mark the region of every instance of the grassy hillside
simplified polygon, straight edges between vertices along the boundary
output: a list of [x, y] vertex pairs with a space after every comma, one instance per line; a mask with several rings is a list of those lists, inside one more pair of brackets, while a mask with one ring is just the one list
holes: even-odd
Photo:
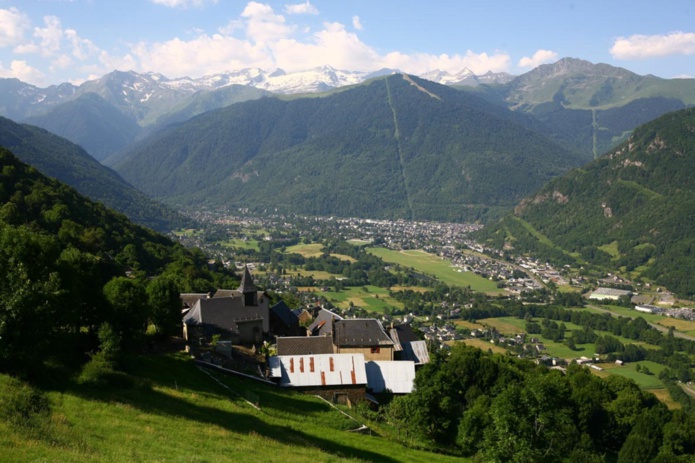
[[[194, 366], [193, 361], [182, 355], [140, 357], [126, 385], [101, 388], [69, 382], [64, 389], [46, 391], [51, 411], [37, 411], [26, 418], [17, 420], [18, 414], [8, 415], [8, 410], [17, 410], [16, 404], [30, 395], [27, 389], [21, 390], [21, 383], [6, 376], [0, 376], [0, 411], [11, 418], [0, 421], [0, 461], [7, 462], [47, 461], [76, 462], [121, 462], [130, 461], [153, 462], [313, 462], [453, 462], [461, 459], [406, 448], [388, 438], [350, 433], [360, 425], [317, 398], [233, 378], [215, 375], [228, 389]], [[260, 404], [260, 412], [244, 400], [245, 396]]]

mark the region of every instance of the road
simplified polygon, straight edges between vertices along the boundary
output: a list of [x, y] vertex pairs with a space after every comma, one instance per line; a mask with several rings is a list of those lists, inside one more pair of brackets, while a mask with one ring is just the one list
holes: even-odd
[[[616, 313], [604, 308], [594, 305], [586, 305], [589, 307], [598, 311], [611, 314], [613, 316], [622, 317], [626, 315]], [[692, 341], [695, 341], [695, 337], [686, 334], [678, 331], [674, 331], [674, 336], [680, 338]], [[656, 323], [646, 322], [651, 326], [660, 331], [668, 334], [669, 329], [661, 325], [655, 324]], [[636, 316], [631, 318], [638, 318]]]

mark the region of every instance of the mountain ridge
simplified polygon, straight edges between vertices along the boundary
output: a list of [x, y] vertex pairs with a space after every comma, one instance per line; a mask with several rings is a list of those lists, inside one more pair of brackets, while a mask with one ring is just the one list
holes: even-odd
[[[144, 192], [172, 203], [217, 205], [265, 208], [282, 208], [312, 215], [365, 215], [447, 219], [479, 216], [504, 205], [557, 174], [587, 160], [548, 141], [519, 122], [520, 115], [489, 105], [479, 97], [411, 76], [389, 75], [318, 98], [261, 98], [203, 114], [140, 143], [108, 163]], [[513, 136], [521, 140], [511, 144]]]
[[695, 190], [691, 175], [695, 168], [695, 107], [667, 114], [636, 129], [628, 140], [591, 163], [552, 180], [537, 192], [521, 201], [512, 213], [481, 235], [500, 249], [513, 247], [520, 251], [529, 251], [539, 257], [574, 265], [586, 262], [614, 271], [618, 270], [665, 286], [683, 297], [692, 298], [695, 294]]

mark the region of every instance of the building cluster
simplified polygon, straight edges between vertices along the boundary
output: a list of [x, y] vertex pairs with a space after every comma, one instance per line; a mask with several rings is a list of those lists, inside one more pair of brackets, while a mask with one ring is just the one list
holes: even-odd
[[249, 271], [246, 267], [239, 288], [235, 290], [219, 290], [212, 294], [182, 294], [184, 337], [190, 345], [199, 346], [214, 341], [223, 345], [259, 345], [266, 339], [275, 339], [276, 354], [268, 358], [267, 377], [282, 387], [288, 387], [318, 395], [338, 403], [351, 403], [383, 392], [408, 393], [412, 391], [416, 368], [430, 361], [426, 342], [419, 339], [408, 324], [385, 327], [374, 318], [346, 318], [320, 307], [292, 310], [282, 301], [270, 307], [267, 295], [255, 287]]

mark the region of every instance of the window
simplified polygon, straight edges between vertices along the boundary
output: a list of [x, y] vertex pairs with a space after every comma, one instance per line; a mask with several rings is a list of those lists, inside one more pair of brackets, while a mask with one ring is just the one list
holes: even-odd
[[370, 352], [373, 354], [379, 354], [380, 352], [380, 348], [378, 347], [371, 347]]

